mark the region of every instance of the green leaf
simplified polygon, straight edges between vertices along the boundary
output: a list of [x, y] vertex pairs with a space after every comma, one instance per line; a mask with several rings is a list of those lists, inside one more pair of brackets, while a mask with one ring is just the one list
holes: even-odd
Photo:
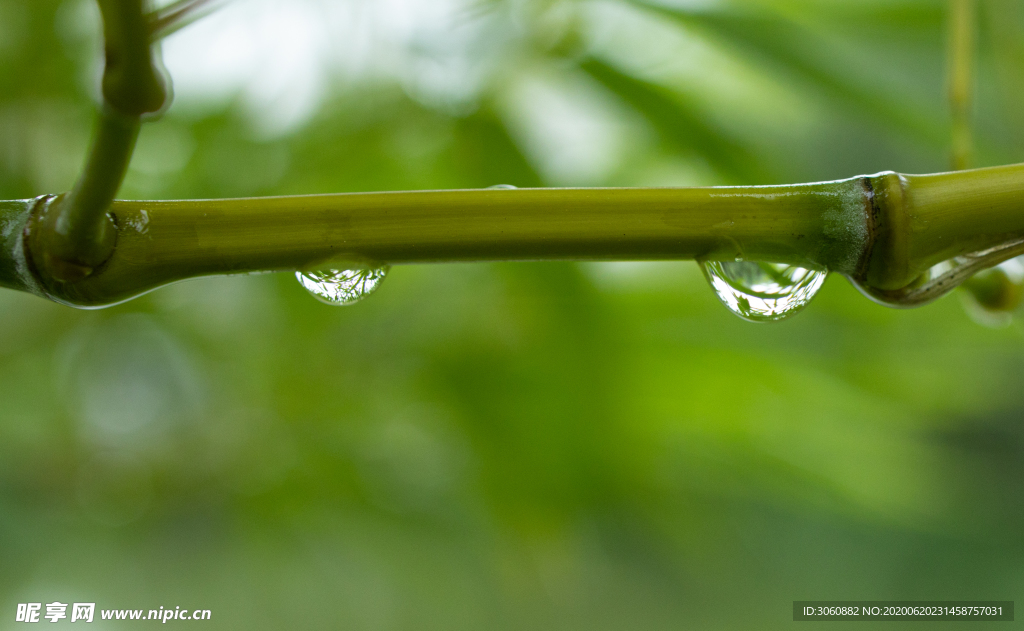
[[629, 75], [601, 60], [590, 58], [580, 63], [581, 69], [644, 116], [664, 141], [677, 150], [698, 155], [704, 158], [730, 181], [741, 182], [757, 182], [765, 177], [755, 166], [755, 159], [742, 145], [715, 128], [702, 108], [683, 94], [676, 93], [662, 86]]
[[[906, 91], [884, 78], [884, 73], [873, 63], [839, 52], [836, 40], [775, 13], [728, 10], [699, 10], [663, 7], [636, 0], [636, 4], [688, 27], [696, 28], [728, 46], [732, 46], [754, 64], [787, 79], [794, 80], [830, 99], [840, 106], [856, 112], [867, 118], [880, 120], [892, 128], [910, 132], [922, 139], [945, 144], [947, 131], [943, 120], [907, 97]], [[861, 20], [876, 25], [884, 22], [884, 17], [873, 16], [865, 11], [858, 14]], [[915, 25], [918, 14], [899, 14], [906, 23]], [[832, 19], [841, 23], [833, 13]]]

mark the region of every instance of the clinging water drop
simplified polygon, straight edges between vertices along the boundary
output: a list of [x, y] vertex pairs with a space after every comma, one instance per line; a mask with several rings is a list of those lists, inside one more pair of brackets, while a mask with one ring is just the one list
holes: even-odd
[[761, 322], [778, 321], [795, 314], [808, 304], [824, 283], [828, 273], [784, 264], [747, 261], [704, 261], [701, 265], [707, 279], [723, 304], [738, 316], [748, 321]]
[[385, 265], [375, 268], [361, 269], [326, 270], [313, 272], [296, 272], [296, 277], [302, 286], [321, 302], [332, 305], [349, 305], [359, 301], [376, 291], [388, 273], [390, 266]]

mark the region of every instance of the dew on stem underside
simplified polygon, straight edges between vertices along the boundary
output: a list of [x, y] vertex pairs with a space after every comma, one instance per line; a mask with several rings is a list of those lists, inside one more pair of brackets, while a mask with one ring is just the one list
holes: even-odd
[[703, 261], [701, 266], [711, 286], [719, 298], [728, 309], [745, 320], [756, 322], [766, 322], [782, 320], [798, 312], [807, 305], [821, 287], [828, 273], [784, 264], [738, 260], [734, 261]]
[[332, 305], [349, 305], [360, 301], [377, 290], [389, 271], [390, 266], [384, 265], [374, 268], [352, 269], [333, 269], [310, 272], [296, 272], [296, 277], [302, 286], [321, 302]]

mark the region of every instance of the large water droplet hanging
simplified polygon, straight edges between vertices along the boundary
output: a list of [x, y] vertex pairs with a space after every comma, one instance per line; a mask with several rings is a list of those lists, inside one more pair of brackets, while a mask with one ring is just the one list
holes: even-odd
[[384, 265], [379, 267], [366, 269], [327, 270], [312, 272], [296, 272], [296, 277], [302, 286], [320, 301], [332, 305], [348, 305], [358, 302], [372, 293], [378, 288], [388, 273], [390, 266]]
[[827, 273], [784, 264], [746, 261], [704, 261], [701, 265], [709, 283], [725, 306], [745, 320], [757, 322], [777, 321], [793, 315], [805, 307], [818, 291], [827, 277]]

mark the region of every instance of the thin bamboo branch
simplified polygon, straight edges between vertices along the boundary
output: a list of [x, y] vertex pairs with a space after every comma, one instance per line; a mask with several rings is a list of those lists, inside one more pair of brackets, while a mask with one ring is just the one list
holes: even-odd
[[[738, 258], [786, 263], [843, 273], [875, 298], [897, 306], [921, 303], [918, 278], [939, 262], [986, 252], [984, 264], [1000, 263], [1008, 245], [1024, 239], [1024, 165], [929, 175], [900, 175], [892, 172], [831, 182], [785, 186], [633, 189], [542, 189], [394, 192], [192, 201], [118, 201], [111, 208], [117, 227], [117, 247], [110, 259], [92, 275], [77, 282], [56, 282], [35, 264], [32, 235], [52, 198], [0, 203], [0, 217], [7, 241], [1, 255], [12, 259], [0, 266], [0, 284], [34, 292], [66, 304], [87, 307], [111, 305], [171, 282], [198, 276], [411, 263], [501, 260], [732, 260]], [[931, 291], [928, 300], [943, 292]]]
[[152, 52], [142, 0], [98, 0], [104, 22], [105, 64], [102, 88], [104, 100], [85, 167], [71, 192], [46, 208], [47, 212], [41, 221], [46, 228], [35, 233], [40, 242], [33, 247], [39, 258], [35, 263], [50, 277], [60, 282], [75, 282], [90, 275], [109, 258], [115, 247], [115, 227], [107, 213], [127, 169], [143, 116], [159, 112], [167, 103], [167, 89]]
[[[202, 275], [322, 268], [382, 262], [391, 264], [458, 261], [568, 259], [608, 260], [623, 259], [764, 258], [808, 266], [854, 272], [867, 231], [849, 227], [866, 224], [863, 181], [857, 179], [829, 183], [774, 187], [627, 189], [541, 189], [398, 192], [196, 201], [116, 202], [111, 209], [118, 226], [118, 247], [106, 265], [95, 274], [77, 283], [52, 283], [42, 276], [38, 279], [49, 298], [80, 306], [108, 305], [169, 282]], [[34, 224], [26, 218], [29, 236]]]
[[948, 72], [949, 98], [952, 122], [952, 169], [959, 170], [970, 168], [973, 151], [973, 138], [971, 120], [973, 107], [976, 16], [977, 11], [976, 0], [949, 0], [948, 55]]

